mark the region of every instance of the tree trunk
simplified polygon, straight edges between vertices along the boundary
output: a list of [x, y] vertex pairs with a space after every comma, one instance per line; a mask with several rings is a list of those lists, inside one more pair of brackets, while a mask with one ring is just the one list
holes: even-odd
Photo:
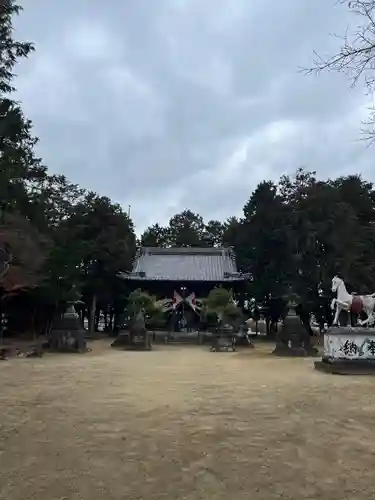
[[88, 317], [89, 322], [88, 326], [89, 334], [93, 334], [95, 330], [95, 322], [96, 312], [97, 296], [94, 294], [92, 298], [91, 304], [89, 310], [89, 319]]
[[35, 341], [37, 337], [36, 328], [36, 308], [34, 305], [32, 315], [32, 322], [31, 320], [32, 326], [32, 331], [33, 341]]
[[95, 313], [95, 325], [94, 329], [96, 333], [97, 332], [99, 331], [100, 313], [101, 311], [99, 307], [97, 307]]
[[89, 322], [89, 317], [88, 312], [86, 306], [85, 304], [85, 306], [82, 310], [81, 313], [81, 317], [82, 325], [84, 328], [85, 323], [85, 319], [87, 315], [87, 319]]

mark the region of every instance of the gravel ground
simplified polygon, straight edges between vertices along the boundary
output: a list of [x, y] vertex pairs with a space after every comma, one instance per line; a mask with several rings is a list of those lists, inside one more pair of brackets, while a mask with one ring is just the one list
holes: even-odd
[[178, 500], [221, 499], [245, 500], [282, 499], [360, 500], [373, 498], [375, 490], [375, 435], [372, 431], [375, 420], [374, 378], [329, 376], [314, 371], [312, 359], [279, 359], [271, 356], [272, 344], [231, 353], [211, 353], [208, 346], [156, 346], [152, 352], [124, 352], [111, 349], [108, 341], [95, 341], [92, 352], [84, 355], [47, 355], [41, 359], [13, 359], [0, 363], [0, 500], [42, 500], [83, 499], [87, 500], [158, 499]]

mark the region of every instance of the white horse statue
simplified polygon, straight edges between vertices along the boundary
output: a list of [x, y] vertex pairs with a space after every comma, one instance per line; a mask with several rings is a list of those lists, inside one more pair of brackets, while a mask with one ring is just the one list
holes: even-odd
[[375, 319], [374, 311], [375, 303], [375, 293], [370, 295], [354, 295], [348, 293], [345, 284], [343, 280], [336, 275], [332, 280], [332, 292], [337, 292], [337, 298], [332, 300], [331, 307], [333, 310], [336, 306], [336, 310], [333, 325], [337, 325], [341, 311], [351, 311], [356, 313], [365, 312], [368, 317], [363, 321], [359, 321], [359, 324], [369, 326], [374, 323]]

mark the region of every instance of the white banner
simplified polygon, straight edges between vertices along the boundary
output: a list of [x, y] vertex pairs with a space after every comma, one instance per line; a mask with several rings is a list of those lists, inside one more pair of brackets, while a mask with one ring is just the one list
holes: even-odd
[[196, 309], [196, 299], [195, 294], [193, 291], [186, 299], [186, 301], [195, 312]]
[[176, 308], [183, 300], [183, 298], [175, 291], [174, 290], [173, 301], [173, 309], [177, 309]]
[[324, 335], [324, 355], [337, 359], [375, 359], [375, 334], [352, 334], [348, 333], [340, 334], [329, 334], [329, 332]]

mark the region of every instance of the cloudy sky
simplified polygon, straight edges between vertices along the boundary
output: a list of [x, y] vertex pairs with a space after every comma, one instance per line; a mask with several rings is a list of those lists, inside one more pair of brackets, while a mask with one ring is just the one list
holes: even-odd
[[260, 179], [274, 179], [301, 166], [317, 171], [320, 177], [359, 172], [370, 180], [375, 180], [371, 159], [374, 151], [358, 141], [367, 101], [362, 88], [350, 92], [345, 76], [334, 74], [307, 77], [298, 72], [298, 67], [310, 65], [313, 49], [327, 55], [335, 49], [338, 41], [328, 33], [342, 33], [353, 20], [345, 7], [335, 6], [336, 0], [113, 0], [105, 2], [97, 0], [23, 0], [25, 10], [16, 23], [17, 36], [36, 42], [36, 52], [18, 68], [17, 86], [26, 113], [34, 122], [37, 135], [41, 138], [39, 152], [52, 171], [65, 174], [73, 181], [110, 197], [127, 208], [130, 203], [138, 232], [153, 222], [165, 223], [171, 215], [185, 208], [199, 212], [207, 219], [241, 214], [242, 206]]

